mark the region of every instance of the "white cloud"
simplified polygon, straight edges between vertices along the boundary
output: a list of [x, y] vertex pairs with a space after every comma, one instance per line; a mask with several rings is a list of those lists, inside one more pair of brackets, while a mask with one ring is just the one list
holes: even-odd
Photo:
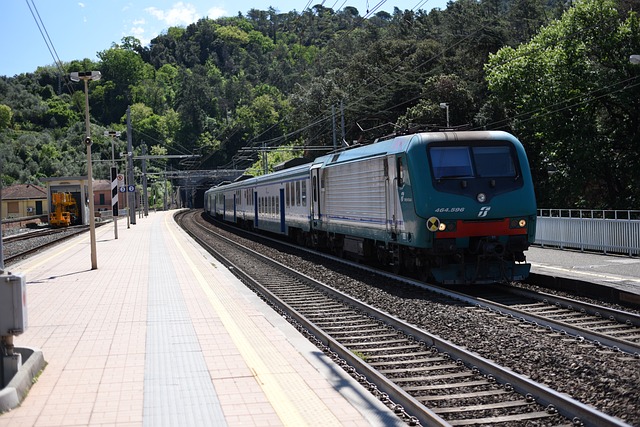
[[82, 8], [86, 7], [85, 6], [85, 4], [81, 2], [79, 2], [78, 5]]
[[150, 43], [150, 39], [149, 37], [145, 37], [145, 29], [142, 27], [138, 26], [136, 27], [132, 27], [129, 31], [128, 35], [130, 35], [134, 37], [139, 40], [142, 46], [146, 46]]
[[145, 23], [145, 19], [138, 19], [133, 21], [133, 25], [144, 25]]
[[226, 16], [229, 16], [227, 11], [219, 7], [214, 7], [210, 9], [209, 9], [207, 13], [207, 17], [211, 19], [215, 19]]
[[194, 5], [188, 3], [178, 2], [172, 6], [172, 8], [168, 10], [162, 10], [155, 7], [151, 7], [144, 9], [157, 19], [163, 21], [170, 26], [174, 26], [193, 23], [199, 19], [199, 16]]

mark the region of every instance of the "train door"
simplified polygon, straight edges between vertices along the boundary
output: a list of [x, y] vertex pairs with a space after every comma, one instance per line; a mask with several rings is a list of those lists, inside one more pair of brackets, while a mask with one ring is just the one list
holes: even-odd
[[258, 216], [259, 210], [258, 199], [258, 195], [257, 191], [254, 191], [253, 193], [254, 219], [254, 228], [258, 228]]
[[321, 164], [311, 166], [311, 176], [312, 198], [312, 203], [311, 205], [313, 225], [317, 225], [317, 223], [320, 219], [321, 215], [321, 211], [320, 200], [321, 195], [320, 191], [321, 187]]
[[234, 191], [233, 200], [233, 220], [234, 224], [237, 223], [237, 201], [238, 203], [237, 196], [237, 192]]
[[279, 205], [280, 219], [280, 229], [281, 233], [285, 233], [285, 190], [284, 188], [280, 188], [280, 193], [279, 191], [280, 196], [279, 199], [280, 207]]
[[401, 173], [398, 168], [401, 168], [401, 158], [396, 159], [395, 155], [388, 155], [384, 160], [385, 181], [386, 205], [386, 217], [387, 231], [391, 233], [398, 233], [398, 189], [400, 185], [400, 181], [399, 181]]

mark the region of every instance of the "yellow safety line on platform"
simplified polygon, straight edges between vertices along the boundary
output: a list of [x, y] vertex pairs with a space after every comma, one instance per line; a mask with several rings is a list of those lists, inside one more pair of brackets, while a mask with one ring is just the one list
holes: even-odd
[[[258, 383], [281, 420], [285, 425], [292, 426], [309, 425], [300, 413], [299, 408], [294, 404], [286, 391], [278, 382], [278, 378], [271, 373], [251, 344], [238, 320], [247, 320], [245, 319], [237, 319], [231, 314], [213, 291], [205, 279], [189, 257], [169, 226], [170, 216], [166, 216], [165, 223], [176, 245], [186, 262], [194, 273], [201, 287], [207, 296], [213, 308], [214, 308], [248, 366], [254, 373]], [[333, 425], [339, 425], [339, 420], [335, 419], [331, 421], [325, 418], [324, 422]], [[324, 417], [329, 418], [330, 409], [322, 412]], [[289, 390], [290, 393], [298, 393], [302, 390]]]

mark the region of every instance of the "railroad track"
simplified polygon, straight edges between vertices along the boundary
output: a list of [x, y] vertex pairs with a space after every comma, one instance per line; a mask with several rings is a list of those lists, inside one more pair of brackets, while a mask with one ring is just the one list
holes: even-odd
[[640, 358], [640, 315], [545, 293], [535, 292], [529, 290], [506, 286], [497, 285], [478, 288], [467, 294], [474, 299], [469, 300], [465, 297], [458, 297], [463, 300], [477, 303], [498, 313], [514, 317], [538, 325], [551, 328], [561, 333], [573, 336], [580, 340], [587, 340], [599, 345], [610, 347], [614, 351], [622, 351], [632, 354], [636, 358]]
[[62, 229], [46, 229], [8, 237], [3, 239], [4, 249], [4, 263], [10, 264], [39, 252], [44, 249], [59, 243], [76, 235], [84, 232], [88, 230], [89, 226], [75, 226]]
[[[585, 425], [589, 426], [626, 425], [621, 421], [502, 367], [471, 352], [439, 338], [321, 283], [229, 241], [213, 240], [211, 228], [205, 228], [206, 234], [196, 230], [189, 233], [273, 305], [282, 311], [315, 341], [336, 359], [353, 367], [356, 377], [384, 400], [389, 400], [396, 411], [411, 424], [438, 425], [526, 425], [531, 422], [540, 425]], [[224, 246], [224, 256], [215, 246]], [[207, 234], [206, 241], [197, 236]]]

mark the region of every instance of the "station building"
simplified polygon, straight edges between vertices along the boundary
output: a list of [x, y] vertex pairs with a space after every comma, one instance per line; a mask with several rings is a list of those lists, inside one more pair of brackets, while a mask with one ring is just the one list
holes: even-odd
[[36, 216], [48, 215], [47, 190], [43, 187], [32, 184], [16, 184], [2, 189], [1, 219], [26, 218]]

